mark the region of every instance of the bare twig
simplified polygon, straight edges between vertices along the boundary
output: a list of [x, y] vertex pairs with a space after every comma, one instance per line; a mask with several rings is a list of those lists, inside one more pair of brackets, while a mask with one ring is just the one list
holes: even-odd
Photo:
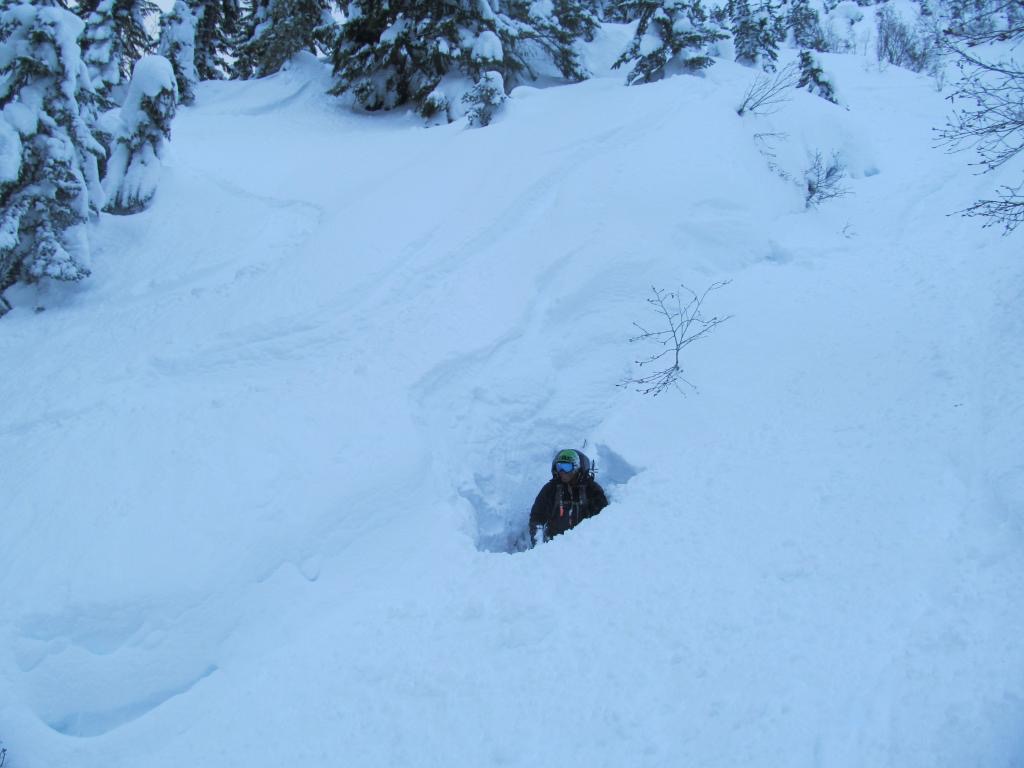
[[[961, 40], [971, 47], [992, 42], [1014, 40], [1024, 37], [1024, 18], [1019, 14], [1020, 0], [1004, 0], [994, 5], [987, 5], [984, 9], [966, 16], [952, 19], [946, 34]], [[1008, 23], [1006, 27], [1001, 29], [994, 23], [997, 18], [1005, 18]]]
[[1003, 226], [1004, 234], [1009, 234], [1024, 221], [1024, 196], [1021, 195], [1023, 184], [1015, 188], [1006, 186], [998, 192], [999, 198], [994, 200], [980, 200], [970, 207], [957, 212], [965, 216], [972, 217], [983, 217], [987, 220], [981, 226], [989, 227], [999, 223]]
[[790, 63], [778, 71], [772, 74], [759, 74], [748, 88], [741, 103], [737, 108], [737, 114], [741, 116], [747, 113], [758, 115], [770, 115], [781, 109], [782, 105], [789, 100], [789, 96], [786, 92], [795, 88], [799, 80], [799, 69], [794, 63]]
[[[1024, 68], [1016, 61], [988, 61], [951, 43], [947, 47], [959, 58], [958, 65], [963, 73], [962, 78], [949, 100], [955, 106], [945, 128], [937, 131], [938, 143], [951, 153], [973, 148], [978, 159], [973, 165], [979, 168], [979, 174], [994, 171], [1021, 154], [1024, 149]], [[999, 190], [997, 199], [984, 199], [959, 212], [966, 216], [978, 216], [987, 219], [985, 226], [1000, 224], [1007, 235], [1024, 221], [1023, 183], [1015, 187], [1005, 185]]]
[[952, 152], [975, 148], [985, 171], [993, 170], [1002, 165], [1024, 149], [1024, 70], [1014, 64], [997, 64], [983, 61], [955, 47], [954, 51], [961, 57], [961, 65], [968, 65], [963, 78], [950, 98], [951, 102], [969, 103], [971, 107], [955, 109], [945, 129], [938, 133], [940, 143]]
[[753, 137], [759, 153], [766, 159], [769, 169], [775, 173], [784, 180], [790, 182], [794, 181], [792, 175], [780, 167], [777, 161], [777, 156], [774, 143], [777, 140], [783, 142], [788, 140], [787, 134], [775, 132], [764, 132], [760, 133], [755, 133]]
[[850, 193], [849, 189], [842, 185], [841, 181], [845, 173], [845, 167], [837, 153], [833, 153], [830, 160], [826, 162], [820, 151], [816, 151], [811, 166], [804, 172], [805, 190], [805, 208], [817, 207], [822, 201], [844, 196]]
[[664, 348], [642, 360], [635, 361], [640, 368], [662, 361], [664, 366], [655, 372], [643, 376], [628, 378], [620, 386], [635, 386], [637, 393], [656, 396], [672, 387], [685, 394], [681, 383], [696, 391], [695, 386], [684, 377], [681, 356], [682, 350], [698, 339], [704, 338], [718, 325], [727, 320], [732, 316], [705, 318], [702, 312], [704, 301], [709, 293], [726, 285], [731, 281], [721, 281], [710, 285], [700, 296], [685, 286], [676, 291], [669, 291], [651, 286], [653, 297], [646, 300], [658, 316], [662, 325], [662, 330], [651, 330], [637, 323], [633, 324], [641, 333], [630, 338], [630, 342], [650, 341]]

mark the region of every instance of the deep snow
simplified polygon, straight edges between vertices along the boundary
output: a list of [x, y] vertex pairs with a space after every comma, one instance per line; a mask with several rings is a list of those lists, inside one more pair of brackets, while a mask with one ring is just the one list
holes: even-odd
[[[931, 79], [848, 56], [822, 56], [844, 106], [796, 92], [776, 115], [738, 117], [734, 111], [754, 72], [725, 62], [696, 76], [625, 89], [620, 73], [557, 89], [520, 88], [490, 128], [424, 127], [411, 115], [357, 116], [326, 96], [327, 71], [309, 57], [265, 81], [202, 84], [195, 107], [180, 110], [155, 206], [141, 215], [106, 218], [95, 234], [93, 277], [80, 285], [9, 291], [16, 309], [0, 322], [0, 436], [4, 547], [0, 553], [0, 734], [14, 768], [299, 765], [875, 766], [1019, 766], [1024, 759], [1024, 609], [1022, 408], [1024, 271], [1019, 244], [953, 215], [997, 183], [930, 146], [947, 108]], [[732, 282], [709, 297], [709, 312], [735, 315], [684, 359], [699, 394], [646, 398], [619, 386], [645, 349], [628, 343], [652, 286], [702, 289], [718, 279]], [[544, 547], [508, 555], [555, 449], [586, 442], [614, 502], [604, 513]], [[781, 169], [798, 176], [816, 150], [846, 158], [851, 194], [806, 211], [801, 189], [769, 170], [764, 133]]]

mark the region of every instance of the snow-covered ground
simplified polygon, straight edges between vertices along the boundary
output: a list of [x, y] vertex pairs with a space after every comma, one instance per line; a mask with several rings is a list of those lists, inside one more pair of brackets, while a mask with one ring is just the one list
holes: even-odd
[[[998, 184], [931, 146], [948, 107], [931, 79], [850, 56], [823, 56], [844, 106], [799, 91], [772, 116], [735, 115], [753, 71], [722, 61], [706, 74], [625, 89], [620, 72], [569, 87], [516, 90], [505, 114], [484, 130], [461, 123], [427, 129], [412, 115], [357, 116], [326, 96], [327, 71], [310, 57], [263, 81], [203, 84], [195, 107], [181, 110], [156, 204], [145, 214], [105, 219], [95, 234], [93, 277], [79, 285], [9, 290], [15, 309], [0, 322], [0, 488], [0, 734], [12, 768], [299, 766], [807, 766], [850, 767], [1020, 766], [1024, 760], [1024, 468], [1019, 439], [1024, 430], [1024, 266], [1019, 235], [1003, 238], [951, 213]], [[652, 287], [700, 289], [730, 279], [708, 297], [707, 313], [734, 316], [684, 357], [699, 394], [644, 397], [616, 384], [637, 372], [631, 361], [656, 350], [627, 342], [637, 323], [657, 323], [645, 301]], [[566, 536], [527, 552], [510, 554], [555, 449], [585, 444], [613, 505]], [[799, 178], [816, 151], [845, 159], [850, 194], [805, 211], [802, 190], [768, 165]]]

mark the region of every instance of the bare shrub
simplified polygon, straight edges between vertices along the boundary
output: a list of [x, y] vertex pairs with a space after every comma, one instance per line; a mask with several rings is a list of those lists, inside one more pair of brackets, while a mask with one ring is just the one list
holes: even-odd
[[633, 323], [642, 333], [631, 338], [629, 342], [651, 342], [664, 348], [644, 359], [635, 361], [640, 368], [660, 362], [663, 367], [650, 374], [626, 379], [619, 386], [634, 386], [637, 392], [655, 397], [672, 387], [684, 394], [681, 383], [696, 391], [696, 386], [684, 378], [681, 360], [681, 351], [694, 342], [706, 336], [718, 325], [727, 320], [732, 316], [707, 318], [703, 317], [703, 304], [709, 293], [725, 286], [729, 281], [715, 282], [699, 295], [682, 284], [677, 292], [651, 287], [653, 297], [645, 299], [659, 317], [660, 330], [650, 330], [637, 323]]
[[842, 180], [845, 175], [846, 167], [837, 153], [833, 152], [829, 160], [825, 160], [820, 151], [816, 151], [810, 167], [804, 171], [805, 189], [805, 207], [809, 209], [818, 206], [821, 202], [850, 194], [850, 190], [842, 184]]
[[931, 72], [935, 70], [941, 53], [940, 39], [936, 30], [930, 28], [925, 24], [919, 24], [917, 28], [913, 28], [904, 23], [891, 7], [886, 6], [877, 11], [877, 26], [876, 53], [878, 61], [887, 63], [917, 72]]
[[[963, 76], [951, 98], [955, 108], [946, 125], [938, 134], [939, 142], [951, 152], [973, 149], [977, 155], [980, 174], [994, 171], [1020, 155], [1024, 149], [1024, 67], [1015, 61], [993, 63], [950, 44], [956, 56]], [[994, 198], [980, 200], [959, 213], [985, 218], [985, 226], [1002, 225], [1005, 234], [1009, 234], [1024, 221], [1024, 180], [1019, 185], [999, 187]], [[1017, 30], [1012, 37], [1018, 39], [1024, 36], [1024, 28]], [[969, 45], [972, 38], [965, 38]]]
[[789, 100], [789, 91], [795, 87], [800, 78], [799, 69], [794, 63], [790, 63], [777, 72], [759, 74], [748, 88], [741, 103], [737, 108], [737, 114], [741, 116], [747, 113], [758, 115], [769, 115], [778, 111], [784, 103]]
[[759, 152], [766, 160], [770, 170], [784, 180], [788, 182], [794, 182], [792, 175], [788, 172], [781, 168], [778, 162], [775, 147], [775, 141], [785, 142], [788, 138], [787, 134], [775, 132], [763, 132], [754, 134], [754, 140]]

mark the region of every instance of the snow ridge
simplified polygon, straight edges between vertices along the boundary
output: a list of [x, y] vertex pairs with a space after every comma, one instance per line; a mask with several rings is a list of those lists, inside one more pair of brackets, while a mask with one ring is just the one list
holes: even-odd
[[[930, 78], [824, 53], [820, 60], [843, 94], [843, 108], [800, 90], [774, 116], [735, 115], [754, 71], [722, 61], [705, 73], [625, 89], [619, 75], [546, 91], [520, 87], [486, 131], [460, 122], [424, 130], [415, 115], [355, 116], [321, 94], [329, 72], [309, 56], [263, 81], [200, 83], [195, 106], [180, 111], [153, 207], [137, 216], [105, 219], [94, 244], [94, 279], [82, 284], [16, 288], [0, 337], [0, 355], [16, 364], [0, 384], [4, 551], [0, 564], [0, 736], [18, 768], [222, 765], [571, 765], [1014, 766], [1021, 758], [1024, 658], [1020, 657], [1024, 475], [1020, 461], [1023, 274], [1015, 245], [947, 212], [964, 207], [986, 183], [928, 143], [945, 107]], [[651, 399], [619, 387], [639, 353], [628, 341], [652, 286], [701, 288], [727, 278], [711, 311], [735, 316], [685, 358], [699, 394]], [[613, 504], [565, 537], [510, 555], [554, 450], [586, 442]], [[816, 151], [842, 156], [852, 194], [807, 211], [797, 178]], [[771, 165], [755, 136], [776, 136]]]

